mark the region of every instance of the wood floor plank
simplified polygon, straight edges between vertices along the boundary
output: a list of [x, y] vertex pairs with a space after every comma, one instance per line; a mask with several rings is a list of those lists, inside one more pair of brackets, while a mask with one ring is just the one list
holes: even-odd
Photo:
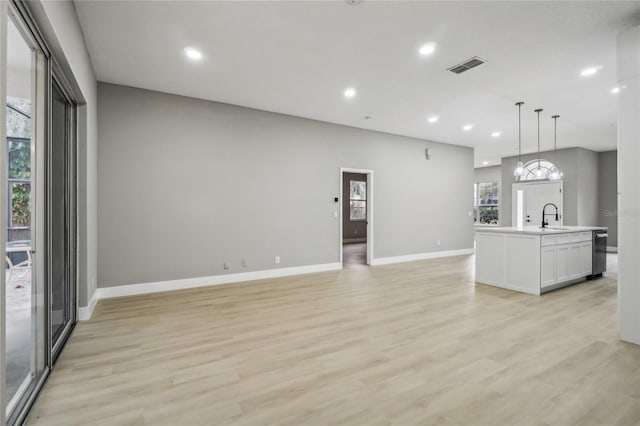
[[618, 341], [616, 321], [616, 273], [537, 297], [474, 283], [472, 255], [373, 267], [356, 266], [339, 271], [99, 301], [92, 320], [78, 324], [28, 420], [33, 425], [494, 425], [558, 425], [599, 424], [638, 425], [640, 421], [640, 347]]

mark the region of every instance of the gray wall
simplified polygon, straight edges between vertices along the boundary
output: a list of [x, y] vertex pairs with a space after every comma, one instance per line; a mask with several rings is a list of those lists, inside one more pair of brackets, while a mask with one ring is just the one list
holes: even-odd
[[[375, 132], [228, 105], [109, 84], [99, 84], [99, 140], [98, 195], [100, 204], [98, 281], [100, 287], [178, 279], [275, 268], [339, 262], [340, 237], [334, 197], [340, 196], [339, 167], [374, 169], [374, 258], [473, 248], [472, 201], [470, 194], [474, 176], [473, 149]], [[430, 148], [431, 160], [425, 160], [424, 149]], [[222, 269], [225, 259], [232, 265], [230, 270]], [[281, 264], [274, 266], [274, 256], [281, 256]], [[241, 269], [241, 258], [247, 259], [248, 267]]]
[[354, 240], [361, 239], [366, 241], [367, 231], [367, 222], [360, 220], [354, 221], [350, 220], [350, 180], [367, 181], [367, 174], [347, 173], [343, 173], [343, 190], [342, 194], [343, 206], [343, 212], [342, 216], [343, 222], [343, 240]]
[[599, 225], [609, 227], [608, 233], [609, 237], [607, 242], [607, 246], [618, 247], [618, 219], [617, 214], [618, 210], [617, 199], [618, 188], [617, 185], [617, 151], [599, 152], [599, 168], [600, 172], [599, 187]]
[[577, 213], [577, 225], [595, 226], [600, 224], [599, 215], [599, 201], [598, 197], [599, 179], [599, 168], [598, 153], [590, 150], [582, 149], [578, 149], [578, 166], [577, 170], [578, 176], [578, 185], [577, 200], [578, 204]]
[[[97, 93], [97, 83], [73, 2], [64, 1], [40, 2], [25, 2], [58, 64], [67, 78], [74, 92], [75, 100], [79, 103], [78, 112], [78, 239], [78, 303], [80, 307], [89, 306], [97, 287], [98, 209], [97, 168], [98, 164], [97, 153], [98, 136], [97, 110], [98, 106]], [[86, 315], [81, 311], [80, 316]]]
[[[474, 182], [490, 182], [497, 181], [498, 185], [498, 192], [500, 199], [500, 204], [502, 204], [502, 167], [499, 165], [495, 166], [491, 166], [478, 168], [475, 168], [474, 175]], [[502, 210], [501, 208], [498, 222], [498, 226], [502, 226], [503, 223], [502, 218]], [[483, 226], [482, 224], [477, 226]], [[472, 191], [471, 187], [470, 194]]]
[[[592, 226], [598, 224], [598, 201], [597, 194], [598, 170], [597, 153], [581, 148], [561, 149], [554, 153], [549, 151], [540, 153], [540, 157], [554, 163], [564, 175], [563, 180], [564, 195], [563, 202], [564, 225], [571, 226]], [[502, 186], [501, 209], [500, 213], [503, 226], [512, 226], [512, 197], [511, 186], [514, 181], [513, 172], [518, 160], [517, 156], [502, 158]], [[522, 155], [523, 163], [538, 158], [538, 153]]]

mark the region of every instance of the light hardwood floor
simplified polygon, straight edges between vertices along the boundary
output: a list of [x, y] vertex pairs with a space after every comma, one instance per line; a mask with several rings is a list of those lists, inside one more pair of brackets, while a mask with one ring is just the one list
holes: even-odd
[[353, 243], [343, 244], [343, 267], [352, 269], [359, 268], [369, 268], [366, 264], [366, 258], [367, 242], [361, 243]]
[[271, 425], [411, 425], [415, 424], [470, 425], [632, 425], [640, 423], [640, 347], [618, 341], [616, 332], [616, 276], [581, 284], [537, 297], [473, 283], [473, 256], [458, 257], [317, 274], [101, 301], [92, 320], [78, 325], [29, 419], [33, 425]]

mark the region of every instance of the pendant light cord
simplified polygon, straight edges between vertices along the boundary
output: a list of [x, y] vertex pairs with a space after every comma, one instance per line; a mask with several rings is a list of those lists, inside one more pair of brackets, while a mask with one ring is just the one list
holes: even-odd
[[538, 109], [537, 124], [537, 144], [538, 156], [539, 158], [540, 150], [540, 112]]
[[[553, 157], [554, 161], [557, 161], [557, 119], [561, 116], [557, 115], [553, 115], [552, 117], [554, 121], [554, 146]], [[552, 179], [558, 179], [562, 177], [562, 175], [555, 164], [554, 163], [552, 171], [553, 169]]]
[[519, 133], [518, 132], [519, 144], [519, 152], [518, 161], [521, 162], [521, 106], [525, 103], [523, 102], [517, 102], [516, 105], [518, 108]]
[[542, 167], [541, 166], [540, 157], [540, 112], [544, 111], [542, 110], [544, 109], [536, 109], [535, 111], [538, 115], [537, 119], [538, 131], [537, 139], [538, 145], [538, 168]]
[[554, 120], [554, 154], [556, 150], [557, 152], [557, 119], [561, 116], [557, 115], [552, 116], [552, 117]]

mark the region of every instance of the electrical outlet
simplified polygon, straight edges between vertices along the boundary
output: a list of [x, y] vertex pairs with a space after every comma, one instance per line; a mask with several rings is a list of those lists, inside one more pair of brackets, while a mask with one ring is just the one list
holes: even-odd
[[241, 266], [243, 267], [247, 267], [247, 263], [246, 259], [242, 259]]
[[441, 241], [439, 240], [437, 240], [437, 246], [440, 246], [441, 245]]
[[280, 256], [275, 256], [275, 264], [280, 264]]
[[230, 269], [229, 263], [226, 261], [224, 263], [224, 269]]

